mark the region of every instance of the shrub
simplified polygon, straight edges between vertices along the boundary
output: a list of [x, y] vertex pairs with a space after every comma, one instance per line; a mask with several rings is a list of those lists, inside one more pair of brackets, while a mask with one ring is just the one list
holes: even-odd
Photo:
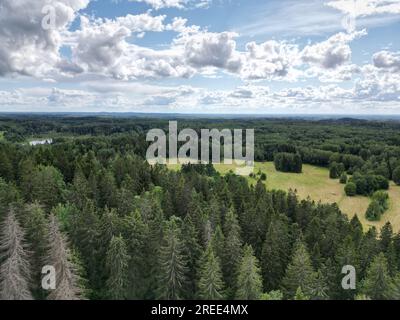
[[376, 201], [372, 201], [369, 206], [366, 212], [366, 216], [367, 220], [372, 221], [379, 221], [382, 213], [382, 210], [378, 202]]
[[302, 160], [300, 155], [299, 154], [287, 153], [276, 153], [274, 157], [274, 161], [275, 167], [277, 171], [286, 172], [302, 173]]
[[260, 178], [262, 181], [266, 181], [267, 179], [267, 175], [264, 173], [262, 173]]
[[338, 178], [344, 173], [345, 169], [343, 164], [342, 163], [332, 162], [330, 166], [330, 178], [332, 179], [336, 179]]
[[342, 173], [340, 177], [340, 183], [342, 184], [346, 184], [348, 179], [347, 175], [346, 173]]
[[378, 191], [373, 194], [372, 199], [373, 201], [377, 201], [380, 206], [381, 206], [383, 211], [386, 211], [389, 207], [389, 202], [388, 204], [389, 197], [388, 193], [387, 193], [383, 191]]
[[389, 202], [388, 204], [389, 196], [386, 192], [380, 191], [378, 191], [374, 193], [372, 197], [372, 201], [367, 210], [366, 214], [366, 218], [370, 221], [379, 221], [381, 217], [381, 216], [389, 207]]
[[350, 182], [346, 184], [345, 188], [345, 192], [347, 196], [355, 196], [357, 193], [357, 189], [356, 185], [352, 182]]
[[395, 169], [392, 174], [392, 180], [398, 185], [400, 185], [400, 166], [396, 168]]

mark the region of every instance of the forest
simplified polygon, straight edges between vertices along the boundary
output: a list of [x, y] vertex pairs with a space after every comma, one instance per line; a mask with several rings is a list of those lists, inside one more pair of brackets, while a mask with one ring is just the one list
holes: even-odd
[[[266, 175], [260, 177], [255, 185], [249, 184], [246, 178], [230, 173], [222, 175], [211, 165], [186, 165], [175, 171], [160, 165], [150, 166], [145, 159], [147, 146], [146, 132], [154, 127], [167, 130], [169, 117], [133, 117], [50, 115], [1, 115], [0, 124], [0, 300], [48, 299], [53, 300], [97, 299], [162, 300], [194, 299], [211, 300], [237, 299], [242, 300], [369, 300], [400, 299], [400, 233], [395, 233], [389, 222], [380, 231], [374, 228], [364, 229], [356, 215], [350, 220], [335, 203], [327, 204], [299, 198], [295, 191], [270, 190], [265, 187]], [[387, 207], [387, 191], [391, 183], [400, 184], [400, 122], [347, 119], [330, 120], [249, 118], [233, 119], [191, 119], [179, 118], [179, 127], [199, 130], [203, 128], [255, 129], [255, 161], [274, 161], [277, 170], [299, 172], [303, 163], [329, 168], [331, 178], [339, 179], [350, 195], [368, 195], [373, 200], [368, 215], [377, 220]], [[343, 268], [347, 265], [355, 266], [356, 274], [356, 288], [344, 290], [342, 286]], [[55, 269], [55, 289], [42, 288], [43, 269], [46, 265]], [[29, 141], [50, 138], [52, 144], [30, 145]]]

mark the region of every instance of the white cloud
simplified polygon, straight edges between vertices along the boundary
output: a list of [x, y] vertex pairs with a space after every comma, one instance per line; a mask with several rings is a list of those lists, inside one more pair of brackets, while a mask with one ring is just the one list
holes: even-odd
[[155, 9], [158, 10], [164, 8], [183, 8], [184, 6], [188, 1], [186, 0], [131, 0], [129, 1], [136, 2], [143, 2], [151, 6]]
[[334, 69], [347, 63], [351, 61], [351, 49], [348, 43], [355, 39], [364, 35], [366, 35], [366, 30], [352, 33], [345, 33], [341, 32], [334, 35], [327, 40], [316, 44], [306, 46], [302, 52], [302, 60], [306, 63], [317, 66], [324, 69]]
[[45, 15], [42, 11], [45, 6], [50, 3], [45, 0], [20, 0], [16, 1], [12, 0], [2, 0], [0, 14], [0, 77], [9, 74], [15, 74], [30, 75], [39, 77], [52, 72], [55, 65], [61, 61], [59, 50], [62, 44], [62, 32], [66, 31], [69, 25], [75, 18], [78, 11], [85, 8], [88, 4], [90, 0], [52, 0], [51, 5], [55, 10], [54, 28], [45, 30], [42, 26], [42, 21]]
[[234, 39], [238, 34], [227, 32], [218, 33], [202, 32], [194, 32], [196, 33], [186, 34], [179, 38], [175, 43], [179, 47], [184, 47], [184, 58], [187, 63], [194, 68], [199, 69], [209, 67], [213, 67], [226, 70], [234, 73], [239, 71], [242, 63], [240, 54], [236, 50], [236, 43]]
[[241, 74], [244, 79], [254, 80], [269, 79], [281, 79], [292, 80], [297, 77], [297, 71], [292, 67], [300, 65], [299, 54], [299, 50], [297, 45], [289, 44], [284, 42], [280, 42], [273, 40], [271, 40], [258, 45], [254, 42], [251, 42], [246, 45], [246, 59]]
[[336, 0], [326, 3], [326, 5], [336, 9], [346, 14], [348, 14], [354, 17], [361, 17], [377, 15], [382, 14], [400, 14], [400, 0]]
[[208, 7], [212, 1], [213, 0], [130, 0], [128, 1], [137, 2], [142, 2], [147, 4], [157, 10], [167, 8], [174, 8], [183, 9], [188, 7], [199, 8], [208, 8]]
[[373, 57], [373, 62], [375, 67], [390, 70], [388, 71], [399, 72], [400, 70], [400, 52], [395, 53], [387, 51], [381, 51], [379, 52], [374, 54]]

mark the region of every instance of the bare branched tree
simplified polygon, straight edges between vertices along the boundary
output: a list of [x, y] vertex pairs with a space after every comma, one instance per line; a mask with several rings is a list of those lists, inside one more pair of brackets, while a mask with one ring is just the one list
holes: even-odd
[[31, 272], [28, 252], [25, 247], [24, 232], [17, 220], [14, 209], [11, 208], [4, 220], [1, 226], [0, 249], [1, 254], [0, 281], [0, 300], [32, 300], [33, 298], [29, 289]]
[[49, 294], [48, 299], [51, 300], [78, 300], [82, 299], [82, 289], [80, 286], [81, 279], [79, 275], [79, 271], [77, 266], [72, 259], [72, 254], [68, 246], [68, 241], [66, 235], [61, 232], [57, 218], [53, 214], [50, 217], [49, 233], [50, 247], [47, 262], [47, 264], [53, 266], [56, 272], [56, 288]]

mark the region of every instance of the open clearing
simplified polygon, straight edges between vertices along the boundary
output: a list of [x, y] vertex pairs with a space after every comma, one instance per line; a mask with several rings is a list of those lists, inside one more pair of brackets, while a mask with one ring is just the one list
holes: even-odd
[[[395, 232], [400, 231], [400, 187], [392, 183], [389, 190], [390, 202], [390, 208], [382, 217], [380, 221], [376, 222], [371, 222], [365, 219], [365, 213], [370, 202], [370, 198], [361, 196], [351, 197], [346, 196], [344, 190], [344, 185], [340, 184], [338, 180], [329, 179], [329, 169], [308, 165], [303, 165], [303, 173], [299, 174], [291, 173], [285, 173], [276, 171], [273, 162], [259, 163], [255, 163], [255, 174], [260, 170], [268, 175], [266, 183], [267, 189], [287, 190], [291, 189], [296, 191], [300, 199], [304, 199], [308, 197], [315, 201], [325, 203], [337, 203], [342, 211], [347, 214], [350, 218], [357, 214], [364, 227], [365, 230], [374, 225], [379, 230], [388, 221], [390, 221]], [[235, 165], [222, 165], [215, 165], [216, 170], [223, 174], [235, 169]], [[254, 184], [258, 180], [247, 177], [250, 183]], [[174, 165], [169, 167], [174, 170], [179, 169], [179, 165]]]

